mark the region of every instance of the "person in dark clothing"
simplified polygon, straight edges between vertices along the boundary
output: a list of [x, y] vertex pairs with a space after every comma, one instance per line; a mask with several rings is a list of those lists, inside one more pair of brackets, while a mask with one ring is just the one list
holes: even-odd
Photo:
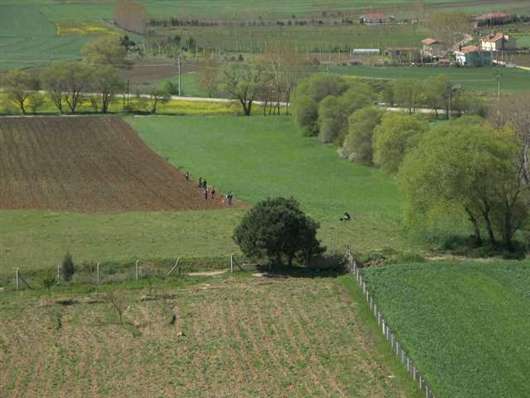
[[345, 221], [350, 221], [351, 219], [351, 217], [349, 213], [348, 212], [344, 212], [343, 216], [340, 219], [341, 223], [343, 221], [347, 222]]
[[204, 189], [204, 199], [207, 200], [208, 200], [208, 190], [206, 189]]
[[213, 200], [215, 199], [215, 195], [216, 191], [215, 192], [215, 187], [212, 187], [211, 190], [211, 199]]

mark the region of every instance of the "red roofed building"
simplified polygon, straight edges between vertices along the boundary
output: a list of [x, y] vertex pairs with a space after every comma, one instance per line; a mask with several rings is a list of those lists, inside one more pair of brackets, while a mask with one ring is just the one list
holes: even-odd
[[454, 52], [456, 63], [461, 66], [484, 66], [492, 64], [492, 59], [491, 52], [482, 51], [478, 46], [470, 45], [472, 46], [468, 46], [462, 47], [457, 51]]
[[491, 34], [480, 39], [480, 46], [483, 51], [490, 51], [494, 52], [499, 51], [512, 50], [516, 49], [516, 40], [507, 35], [501, 33]]
[[432, 38], [427, 38], [422, 41], [422, 49], [421, 53], [423, 58], [433, 59], [437, 59], [442, 57], [446, 55], [446, 50], [445, 52], [442, 44], [439, 40]]
[[478, 26], [489, 26], [500, 25], [508, 23], [513, 21], [513, 15], [508, 14], [503, 12], [491, 12], [489, 13], [483, 14], [479, 16], [475, 17], [475, 24], [478, 28]]

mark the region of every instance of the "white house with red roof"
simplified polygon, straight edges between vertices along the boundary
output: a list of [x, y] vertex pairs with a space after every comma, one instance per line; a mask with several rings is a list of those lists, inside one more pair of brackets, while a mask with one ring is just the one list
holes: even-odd
[[483, 51], [487, 51], [494, 52], [498, 51], [515, 50], [517, 46], [516, 45], [516, 40], [513, 38], [500, 32], [493, 34], [493, 33], [481, 38], [480, 41], [480, 47]]

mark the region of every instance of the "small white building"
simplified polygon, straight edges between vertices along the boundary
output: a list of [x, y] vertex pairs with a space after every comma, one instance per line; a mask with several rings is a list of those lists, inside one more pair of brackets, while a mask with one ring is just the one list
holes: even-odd
[[516, 40], [507, 35], [500, 33], [492, 34], [485, 37], [481, 38], [480, 43], [480, 47], [483, 51], [498, 52], [496, 51], [516, 50]]
[[356, 48], [351, 51], [353, 56], [359, 56], [366, 55], [364, 56], [373, 55], [380, 55], [380, 49], [372, 48]]
[[461, 66], [486, 66], [492, 64], [492, 59], [491, 52], [486, 51], [482, 51], [478, 46], [465, 46], [454, 52], [456, 63]]

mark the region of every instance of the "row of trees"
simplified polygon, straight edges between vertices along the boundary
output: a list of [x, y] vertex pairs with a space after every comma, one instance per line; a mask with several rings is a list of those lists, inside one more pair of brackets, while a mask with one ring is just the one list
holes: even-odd
[[[92, 109], [96, 112], [106, 113], [110, 111], [110, 107], [117, 94], [126, 92], [126, 84], [122, 74], [131, 64], [127, 57], [130, 43], [129, 38], [104, 37], [88, 44], [82, 49], [83, 61], [66, 61], [54, 63], [39, 71], [33, 70], [12, 70], [6, 73], [2, 80], [2, 86], [5, 92], [9, 104], [19, 109], [21, 113], [37, 113], [41, 108], [50, 103], [61, 113], [69, 112], [74, 113], [78, 112], [82, 104], [89, 103]], [[146, 96], [138, 96], [135, 100], [138, 110], [155, 113], [159, 104], [168, 100], [170, 94], [165, 86], [153, 90]], [[124, 107], [130, 106], [129, 96], [124, 96], [128, 100]]]
[[212, 55], [204, 58], [199, 66], [199, 81], [202, 87], [207, 91], [210, 96], [222, 96], [237, 100], [241, 105], [243, 114], [249, 116], [252, 112], [254, 101], [260, 101], [264, 102], [263, 109], [265, 114], [280, 114], [282, 107], [288, 112], [292, 92], [299, 81], [310, 72], [312, 67], [307, 62], [303, 56], [289, 47], [279, 45], [269, 47], [266, 52], [250, 62], [232, 62], [221, 66], [218, 60]]
[[444, 123], [430, 124], [426, 117], [400, 112], [387, 111], [376, 105], [379, 96], [368, 84], [361, 81], [348, 82], [335, 76], [313, 76], [298, 85], [295, 97], [294, 117], [306, 135], [316, 136], [324, 143], [338, 144], [340, 155], [352, 161], [371, 166], [377, 166], [387, 173], [397, 175], [405, 197], [408, 225], [415, 226], [431, 222], [465, 217], [469, 222], [475, 244], [515, 250], [514, 235], [527, 223], [530, 200], [530, 164], [529, 160], [530, 138], [530, 100], [526, 95], [505, 98], [496, 102], [489, 113], [489, 121], [478, 115], [467, 115]]
[[[375, 82], [359, 80], [347, 80], [343, 77], [332, 75], [313, 75], [299, 84], [296, 90], [294, 101], [294, 115], [297, 123], [305, 134], [309, 136], [318, 136], [322, 143], [335, 143], [342, 147], [349, 132], [350, 118], [357, 110], [382, 103], [386, 106], [398, 106], [406, 108], [409, 114], [413, 114], [418, 105], [428, 107], [438, 116], [439, 111], [443, 109], [447, 118], [455, 114], [485, 114], [485, 106], [461, 89], [456, 89], [445, 76], [437, 76], [420, 83], [415, 81], [399, 80], [392, 82]], [[380, 112], [375, 109], [369, 109], [357, 116], [361, 122], [368, 117], [377, 117], [367, 122], [373, 123], [380, 118]], [[368, 154], [355, 154], [356, 157], [365, 158]], [[351, 151], [345, 156], [350, 157]], [[407, 120], [417, 120], [412, 117]]]
[[93, 65], [78, 61], [66, 61], [51, 65], [38, 74], [30, 71], [20, 70], [12, 70], [7, 73], [3, 82], [8, 101], [15, 106], [24, 114], [28, 113], [28, 110], [35, 114], [46, 103], [47, 97], [60, 113], [70, 112], [76, 113], [86, 93], [94, 93], [89, 98], [92, 106], [95, 110], [104, 113], [108, 112], [111, 103], [117, 93], [122, 91], [125, 85], [118, 70], [110, 65]]

